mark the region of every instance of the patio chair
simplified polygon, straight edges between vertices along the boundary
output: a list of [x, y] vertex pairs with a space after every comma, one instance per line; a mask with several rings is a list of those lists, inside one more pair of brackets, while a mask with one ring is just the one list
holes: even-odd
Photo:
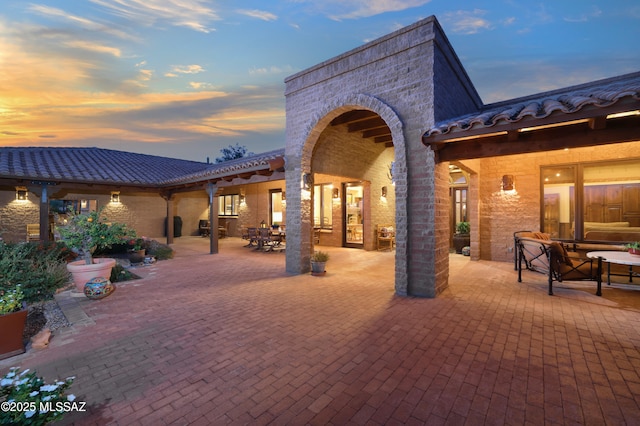
[[200, 220], [199, 223], [199, 230], [200, 236], [205, 237], [209, 236], [210, 232], [209, 220]]
[[268, 251], [272, 250], [274, 242], [271, 235], [271, 228], [258, 228], [259, 233], [258, 248]]
[[253, 247], [255, 242], [256, 246], [258, 243], [259, 237], [258, 232], [258, 228], [252, 227], [251, 227], [247, 229], [247, 238], [250, 242], [244, 247]]

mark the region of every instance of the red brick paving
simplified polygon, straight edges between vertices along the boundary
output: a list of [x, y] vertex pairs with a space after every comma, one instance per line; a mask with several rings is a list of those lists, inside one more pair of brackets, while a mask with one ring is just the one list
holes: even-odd
[[256, 253], [235, 238], [221, 240], [219, 255], [207, 255], [208, 241], [184, 236], [176, 241], [177, 258], [140, 270], [146, 278], [120, 285], [115, 293], [102, 301], [75, 298], [88, 320], [54, 333], [49, 349], [0, 361], [0, 373], [15, 365], [35, 369], [48, 380], [76, 375], [71, 391], [89, 406], [89, 412], [69, 414], [62, 423], [79, 425], [214, 424], [467, 424], [639, 424], [640, 412], [640, 291], [605, 286], [602, 299], [594, 295], [595, 285], [588, 283], [565, 283], [554, 286], [555, 296], [547, 296], [544, 276], [527, 272], [519, 285], [511, 263], [475, 262], [452, 254], [450, 288], [436, 299], [401, 298], [393, 294], [393, 254], [328, 248], [332, 255], [326, 277], [290, 276], [284, 272], [284, 253]]

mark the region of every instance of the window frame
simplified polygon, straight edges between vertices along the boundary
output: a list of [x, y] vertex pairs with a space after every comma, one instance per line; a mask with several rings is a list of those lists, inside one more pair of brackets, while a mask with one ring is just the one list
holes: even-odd
[[[333, 183], [325, 183], [321, 184], [313, 184], [314, 203], [313, 228], [318, 229], [329, 230], [333, 230]], [[316, 213], [315, 209], [316, 199], [316, 189], [319, 188], [320, 200], [319, 199], [320, 213], [319, 217], [321, 223], [319, 224], [316, 223]], [[330, 213], [328, 217], [330, 222], [328, 224], [324, 224], [322, 220], [323, 216], [322, 214], [326, 209], [328, 203]], [[327, 198], [325, 196], [326, 189], [329, 189], [329, 194]]]
[[[240, 194], [235, 193], [233, 194], [224, 194], [218, 196], [218, 217], [237, 217], [239, 209], [240, 201]], [[227, 213], [226, 204], [227, 199], [231, 200], [230, 204], [231, 206], [231, 213]]]

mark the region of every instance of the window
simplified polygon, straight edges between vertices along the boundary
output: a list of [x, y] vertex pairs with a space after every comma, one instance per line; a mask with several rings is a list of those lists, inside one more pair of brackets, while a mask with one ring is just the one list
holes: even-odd
[[314, 221], [313, 225], [315, 228], [332, 229], [332, 210], [333, 188], [333, 184], [321, 184], [319, 185], [314, 185]]
[[543, 201], [541, 214], [542, 230], [551, 234], [552, 238], [592, 241], [629, 241], [640, 235], [640, 159], [623, 161], [590, 163], [542, 168]]
[[281, 189], [274, 189], [270, 190], [271, 200], [271, 225], [282, 225], [284, 221], [284, 216], [285, 206], [286, 202]]
[[219, 195], [219, 203], [218, 216], [237, 216], [239, 208], [239, 194], [234, 194], [230, 195]]

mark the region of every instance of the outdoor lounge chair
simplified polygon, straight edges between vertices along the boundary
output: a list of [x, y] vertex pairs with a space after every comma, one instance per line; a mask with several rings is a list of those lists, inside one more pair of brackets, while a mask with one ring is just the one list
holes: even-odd
[[569, 255], [562, 243], [548, 239], [547, 234], [519, 232], [514, 234], [514, 240], [516, 244], [516, 258], [518, 274], [518, 282], [522, 282], [522, 264], [527, 269], [548, 275], [548, 294], [553, 296], [553, 281], [561, 282], [565, 280], [569, 281], [582, 280], [597, 281], [598, 285], [596, 294], [601, 296], [601, 284], [597, 263], [593, 259], [574, 256]]

